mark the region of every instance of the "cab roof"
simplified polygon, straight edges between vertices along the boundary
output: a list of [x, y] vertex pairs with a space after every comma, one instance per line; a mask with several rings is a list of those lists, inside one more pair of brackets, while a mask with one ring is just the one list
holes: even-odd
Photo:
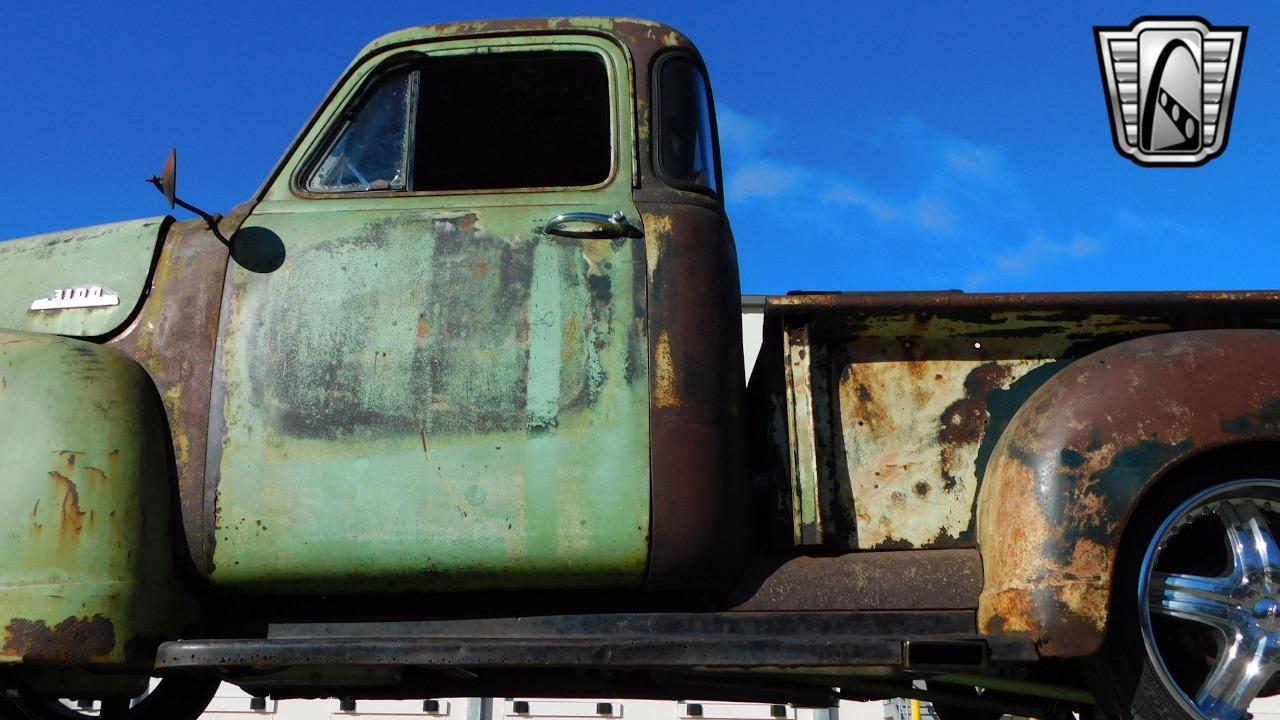
[[633, 52], [643, 49], [653, 52], [662, 47], [677, 47], [694, 48], [688, 38], [676, 29], [664, 24], [644, 19], [605, 17], [548, 17], [540, 18], [459, 21], [413, 27], [391, 32], [376, 39], [364, 47], [357, 57], [362, 58], [390, 46], [440, 39], [500, 35], [567, 32], [587, 32], [614, 37], [632, 48]]

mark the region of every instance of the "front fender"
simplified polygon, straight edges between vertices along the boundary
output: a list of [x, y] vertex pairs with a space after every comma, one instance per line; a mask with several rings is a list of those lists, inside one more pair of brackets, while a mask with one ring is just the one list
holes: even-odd
[[151, 380], [138, 364], [114, 349], [64, 337], [0, 329], [0, 632], [0, 667], [14, 663], [105, 664], [148, 667], [156, 642], [174, 637], [192, 617], [193, 604], [179, 588], [172, 555], [172, 520], [164, 411]]
[[977, 537], [983, 556], [985, 581], [979, 607], [979, 627], [986, 634], [1029, 634], [1044, 656], [1080, 656], [1097, 650], [1106, 631], [1112, 570], [1127, 518], [1161, 473], [1198, 453], [1243, 442], [1280, 439], [1280, 332], [1268, 330], [1215, 330], [1164, 334], [1123, 342], [1078, 360], [1038, 388], [1014, 416], [995, 447], [979, 493]]

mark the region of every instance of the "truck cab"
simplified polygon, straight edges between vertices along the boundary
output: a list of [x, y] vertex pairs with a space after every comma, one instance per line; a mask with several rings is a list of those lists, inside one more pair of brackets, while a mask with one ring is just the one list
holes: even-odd
[[[221, 303], [203, 484], [207, 502], [188, 534], [197, 541], [199, 565], [217, 587], [337, 591], [356, 585], [396, 590], [631, 588], [712, 584], [747, 523], [732, 509], [705, 502], [746, 477], [731, 439], [739, 436], [741, 371], [730, 361], [689, 378], [672, 371], [681, 355], [736, 357], [739, 346], [735, 252], [722, 205], [709, 83], [697, 52], [681, 35], [652, 25], [598, 20], [554, 23], [515, 32], [488, 25], [411, 30], [376, 41], [348, 70], [269, 180], [237, 235], [248, 251], [280, 247], [277, 268], [229, 264]], [[652, 309], [702, 307], [689, 326]], [[691, 527], [668, 516], [672, 507], [690, 513]]]

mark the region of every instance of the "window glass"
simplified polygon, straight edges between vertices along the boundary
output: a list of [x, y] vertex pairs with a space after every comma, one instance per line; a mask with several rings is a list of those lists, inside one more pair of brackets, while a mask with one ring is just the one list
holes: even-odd
[[694, 185], [719, 192], [719, 180], [716, 175], [715, 154], [707, 85], [700, 67], [689, 58], [680, 56], [670, 56], [659, 65], [658, 80], [658, 111], [656, 156], [658, 160], [659, 171], [668, 182], [678, 186]]
[[613, 154], [608, 74], [602, 57], [590, 52], [518, 52], [432, 58], [422, 63], [414, 155], [413, 190], [427, 191], [589, 186], [609, 179]]
[[321, 192], [382, 190], [404, 190], [407, 185], [407, 159], [409, 146], [410, 108], [415, 73], [402, 69], [379, 81], [359, 105], [358, 109], [336, 136], [306, 184], [306, 190]]

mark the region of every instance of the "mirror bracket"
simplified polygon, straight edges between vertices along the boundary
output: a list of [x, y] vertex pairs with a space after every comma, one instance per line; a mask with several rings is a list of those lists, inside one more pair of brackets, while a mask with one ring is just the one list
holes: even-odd
[[167, 158], [160, 176], [152, 176], [146, 180], [164, 195], [171, 209], [176, 205], [185, 209], [195, 214], [204, 220], [208, 228], [220, 242], [224, 244], [230, 250], [232, 246], [231, 241], [222, 234], [218, 226], [223, 216], [216, 214], [212, 215], [180, 199], [176, 194], [176, 149], [172, 149]]

